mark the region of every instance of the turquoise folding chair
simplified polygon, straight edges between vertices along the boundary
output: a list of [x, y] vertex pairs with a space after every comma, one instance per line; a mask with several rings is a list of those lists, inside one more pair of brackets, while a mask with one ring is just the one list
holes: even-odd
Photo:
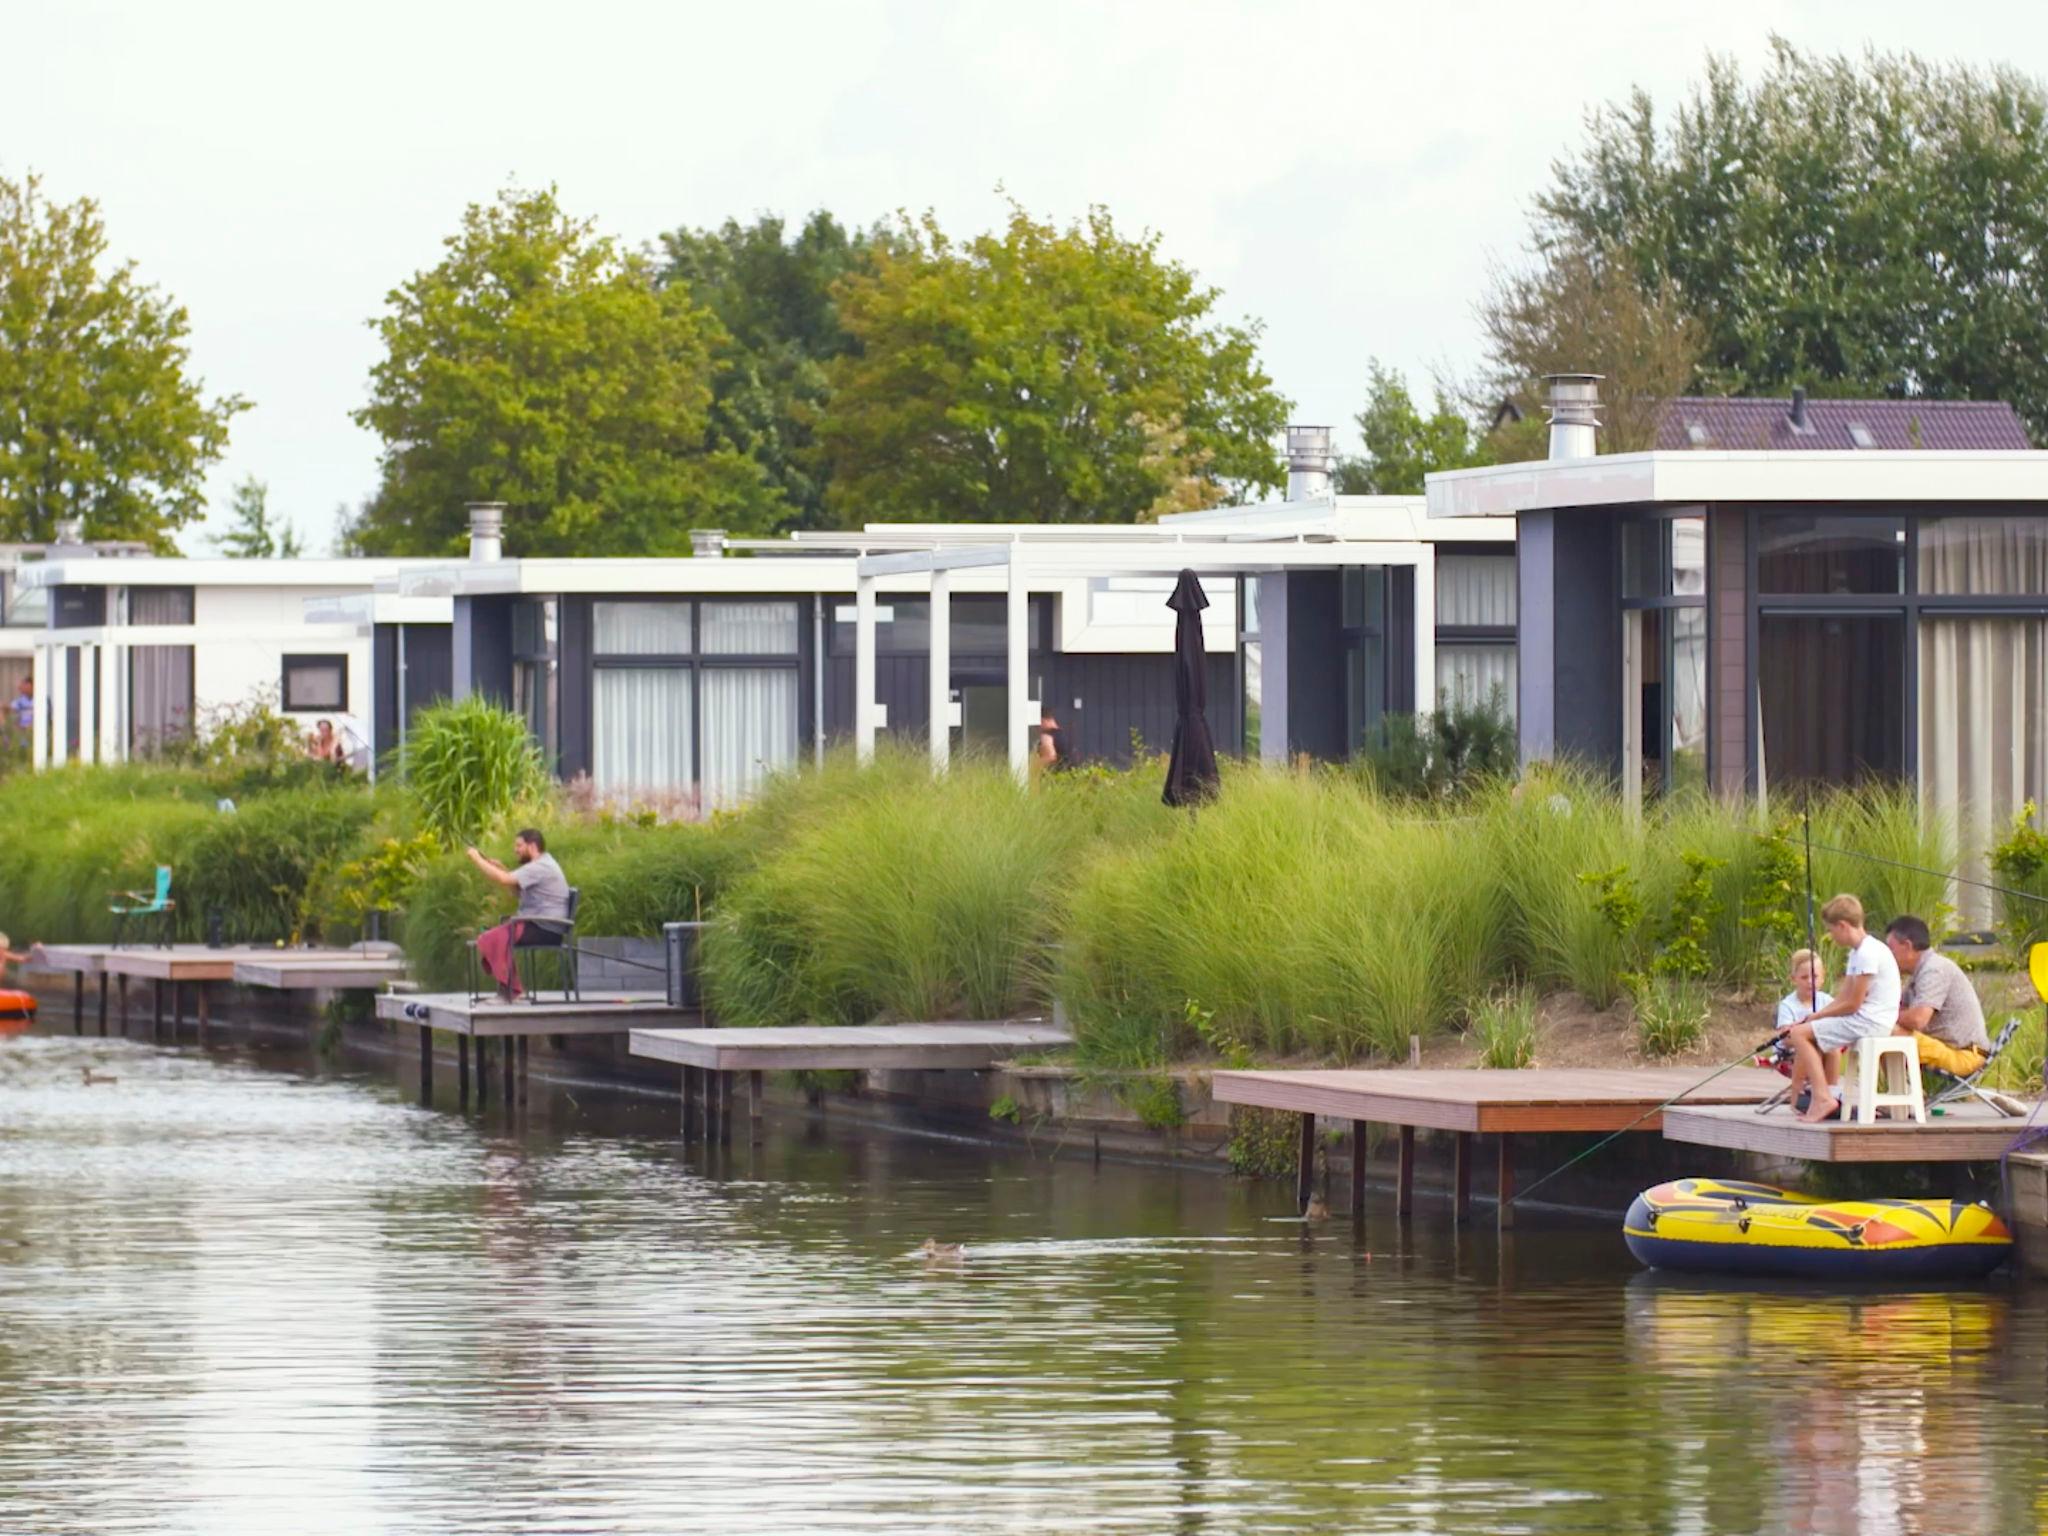
[[114, 948], [121, 947], [127, 923], [132, 918], [144, 929], [153, 921], [156, 926], [159, 948], [169, 948], [176, 905], [171, 896], [172, 872], [170, 866], [156, 866], [154, 893], [127, 891], [114, 893], [126, 901], [110, 904], [109, 910], [115, 917]]

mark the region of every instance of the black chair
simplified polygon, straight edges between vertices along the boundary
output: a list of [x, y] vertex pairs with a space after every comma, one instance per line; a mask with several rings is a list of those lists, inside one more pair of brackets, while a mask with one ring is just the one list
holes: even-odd
[[[526, 957], [532, 951], [553, 950], [558, 953], [558, 970], [566, 999], [580, 1001], [580, 983], [576, 942], [576, 919], [580, 904], [580, 888], [570, 887], [565, 918], [547, 918], [528, 916], [517, 919], [522, 925], [513, 946], [513, 962], [518, 967], [522, 987], [530, 1001], [537, 1002]], [[470, 983], [470, 1000], [473, 1004], [482, 996], [475, 938], [468, 940]]]

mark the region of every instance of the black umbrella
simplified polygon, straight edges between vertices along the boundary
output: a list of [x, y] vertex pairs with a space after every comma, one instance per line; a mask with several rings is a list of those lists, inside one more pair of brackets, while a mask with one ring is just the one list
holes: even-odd
[[1214, 796], [1218, 785], [1218, 769], [1214, 747], [1204, 712], [1206, 700], [1206, 662], [1201, 611], [1210, 604], [1193, 570], [1183, 570], [1167, 606], [1177, 611], [1176, 650], [1176, 682], [1177, 714], [1172, 751], [1163, 799], [1170, 806], [1194, 806]]

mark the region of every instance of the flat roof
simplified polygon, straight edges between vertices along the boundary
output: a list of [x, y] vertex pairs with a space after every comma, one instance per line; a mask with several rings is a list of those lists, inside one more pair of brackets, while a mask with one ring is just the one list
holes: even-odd
[[1571, 460], [1539, 460], [1435, 473], [1425, 479], [1429, 515], [1437, 519], [1501, 517], [1519, 512], [1657, 504], [1834, 502], [1989, 503], [2048, 503], [2048, 451], [1871, 451], [1768, 452], [1654, 451]]
[[117, 558], [51, 559], [22, 566], [16, 576], [19, 587], [42, 590], [59, 586], [359, 587], [367, 591], [379, 578], [400, 575], [406, 570], [441, 566], [441, 561], [355, 557], [312, 559], [260, 559], [129, 556]]

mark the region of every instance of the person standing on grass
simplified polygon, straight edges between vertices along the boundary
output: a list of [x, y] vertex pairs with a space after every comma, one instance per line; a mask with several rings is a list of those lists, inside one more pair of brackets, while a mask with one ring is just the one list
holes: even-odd
[[1961, 966], [1933, 949], [1929, 926], [1917, 916], [1902, 915], [1887, 925], [1886, 942], [1906, 982], [1895, 1032], [1913, 1036], [1919, 1062], [1964, 1079], [1982, 1067], [1992, 1048], [1980, 1000]]
[[1823, 906], [1820, 914], [1833, 942], [1849, 953], [1842, 986], [1834, 1001], [1807, 1014], [1805, 1018], [1780, 1032], [1793, 1048], [1794, 1058], [1791, 1092], [1795, 1100], [1802, 1086], [1810, 1091], [1811, 1101], [1801, 1120], [1811, 1123], [1834, 1118], [1841, 1108], [1836, 1088], [1839, 1078], [1841, 1050], [1863, 1037], [1890, 1034], [1897, 1025], [1902, 990], [1898, 964], [1886, 944], [1865, 930], [1863, 905], [1854, 895], [1836, 895]]
[[35, 697], [32, 677], [24, 676], [19, 682], [16, 695], [10, 702], [11, 720], [16, 730], [25, 735], [33, 731], [35, 716]]
[[537, 828], [519, 830], [514, 841], [515, 864], [509, 868], [471, 846], [466, 851], [469, 858], [488, 879], [518, 891], [518, 905], [512, 918], [478, 935], [476, 942], [479, 961], [493, 978], [500, 1001], [516, 1001], [522, 987], [513, 953], [531, 923], [538, 919], [543, 929], [548, 921], [565, 922], [569, 916], [570, 887], [557, 861], [545, 851], [545, 838]]

